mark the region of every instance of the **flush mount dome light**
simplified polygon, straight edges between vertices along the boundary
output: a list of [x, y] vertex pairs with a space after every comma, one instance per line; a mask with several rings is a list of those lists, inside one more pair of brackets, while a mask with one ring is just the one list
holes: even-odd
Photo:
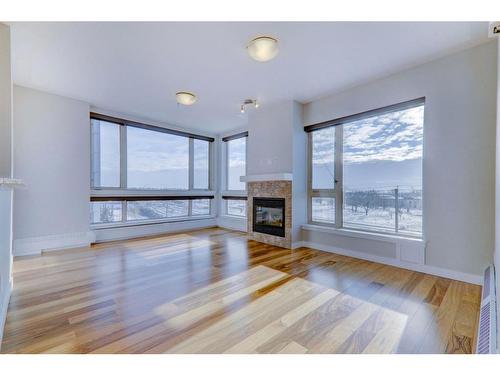
[[265, 62], [270, 60], [276, 57], [278, 53], [278, 40], [272, 37], [268, 36], [261, 36], [253, 39], [249, 42], [247, 46], [247, 50], [250, 56], [255, 60], [261, 62]]
[[178, 103], [180, 104], [189, 106], [195, 103], [197, 99], [196, 95], [190, 92], [182, 91], [176, 93], [176, 98]]

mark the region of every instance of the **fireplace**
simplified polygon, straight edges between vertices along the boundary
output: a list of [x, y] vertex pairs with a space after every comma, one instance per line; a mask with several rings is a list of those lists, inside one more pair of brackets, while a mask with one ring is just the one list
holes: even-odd
[[253, 197], [253, 231], [281, 237], [285, 237], [285, 198], [269, 198]]

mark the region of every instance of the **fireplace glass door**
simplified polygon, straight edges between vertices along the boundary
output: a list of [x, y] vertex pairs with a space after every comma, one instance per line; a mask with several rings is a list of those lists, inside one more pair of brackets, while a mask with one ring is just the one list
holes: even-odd
[[285, 198], [254, 198], [253, 200], [253, 231], [282, 237], [285, 237]]

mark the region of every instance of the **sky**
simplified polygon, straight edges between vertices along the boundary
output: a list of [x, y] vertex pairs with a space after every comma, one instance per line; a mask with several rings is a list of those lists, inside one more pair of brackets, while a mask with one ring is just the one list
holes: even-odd
[[[127, 183], [129, 188], [164, 189], [187, 189], [189, 174], [189, 138], [165, 133], [155, 132], [133, 127], [127, 127]], [[119, 168], [120, 164], [119, 149], [119, 126], [100, 121], [101, 177], [101, 186], [112, 187], [119, 185]], [[194, 183], [196, 188], [208, 188], [208, 159], [209, 147], [207, 141], [194, 140]]]
[[227, 142], [228, 163], [227, 190], [245, 190], [245, 183], [240, 181], [240, 176], [246, 175], [246, 137], [243, 137], [233, 140]]
[[[400, 111], [393, 112], [348, 123], [343, 125], [344, 190], [395, 188], [396, 185], [408, 188], [421, 188], [422, 172], [423, 126], [424, 105]], [[335, 127], [313, 132], [313, 188], [333, 188], [334, 164], [334, 139]]]
[[[343, 124], [344, 190], [373, 189], [391, 189], [397, 187], [421, 189], [422, 173], [423, 124], [424, 105], [400, 111], [394, 112]], [[131, 127], [127, 127], [127, 173], [128, 187], [141, 188], [188, 189], [189, 138]], [[313, 132], [313, 188], [334, 188], [334, 147], [335, 127], [332, 127]], [[119, 186], [119, 125], [101, 122], [100, 128], [101, 172], [101, 186]], [[229, 166], [228, 171], [228, 190], [243, 190], [246, 186], [239, 181], [239, 177], [245, 174], [246, 137], [228, 141]], [[208, 141], [194, 140], [195, 188], [208, 188]]]

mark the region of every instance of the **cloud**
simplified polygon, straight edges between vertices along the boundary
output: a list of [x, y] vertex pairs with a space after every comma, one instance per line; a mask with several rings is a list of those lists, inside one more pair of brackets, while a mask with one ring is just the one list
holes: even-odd
[[[348, 123], [343, 125], [343, 155], [345, 164], [379, 161], [401, 161], [422, 158], [423, 130], [423, 122], [424, 106], [404, 110], [385, 114]], [[313, 163], [318, 164], [333, 164], [334, 132], [333, 127], [313, 133], [314, 141], [314, 152]]]
[[189, 165], [189, 138], [163, 133], [153, 132], [137, 128], [128, 127], [127, 130], [127, 168], [131, 171], [138, 171], [149, 172], [167, 170], [184, 169], [188, 169]]

